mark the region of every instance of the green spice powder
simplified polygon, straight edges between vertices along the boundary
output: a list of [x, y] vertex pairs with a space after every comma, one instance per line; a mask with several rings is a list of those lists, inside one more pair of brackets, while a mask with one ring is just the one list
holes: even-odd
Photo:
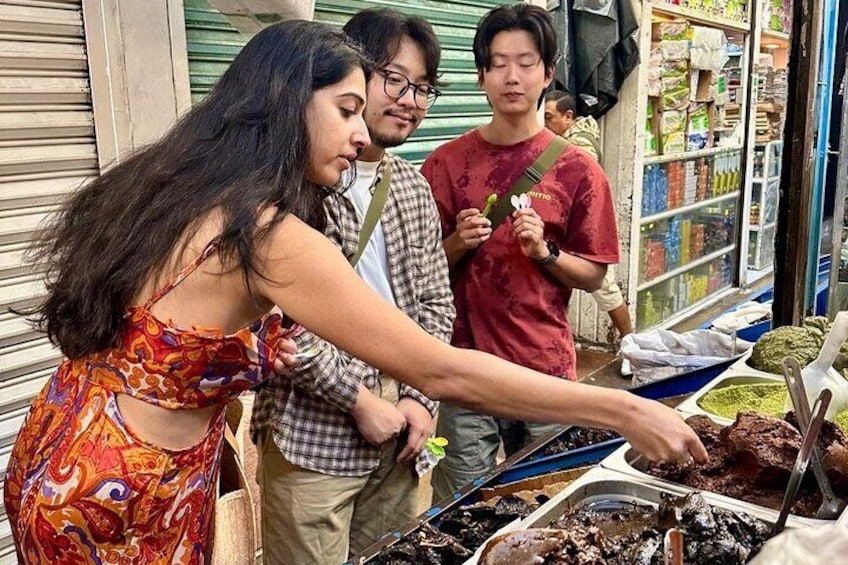
[[738, 411], [754, 411], [760, 414], [779, 417], [783, 415], [787, 396], [786, 385], [779, 383], [755, 383], [757, 384], [733, 385], [712, 390], [701, 398], [698, 403], [700, 407], [709, 413], [729, 419], [735, 419]]
[[[769, 416], [782, 417], [785, 413], [785, 406], [788, 394], [785, 385], [780, 383], [757, 383], [742, 385], [732, 385], [712, 390], [702, 397], [698, 403], [699, 407], [711, 414], [729, 419], [734, 420], [740, 411], [752, 411]], [[843, 432], [848, 433], [848, 408], [837, 414], [833, 421]]]

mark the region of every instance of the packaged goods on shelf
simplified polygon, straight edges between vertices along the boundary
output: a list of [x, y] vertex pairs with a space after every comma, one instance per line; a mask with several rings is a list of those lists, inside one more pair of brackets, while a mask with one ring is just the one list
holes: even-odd
[[697, 196], [697, 187], [698, 177], [696, 171], [696, 160], [688, 160], [684, 162], [684, 178], [683, 201], [683, 205], [690, 205], [696, 202]]
[[690, 106], [688, 113], [687, 134], [687, 150], [694, 151], [706, 148], [711, 145], [711, 138], [710, 115], [708, 105], [704, 103], [695, 103]]
[[[654, 0], [654, 4], [658, 9], [662, 9], [663, 5], [669, 5], [669, 10], [675, 10], [678, 8], [688, 9], [695, 15], [708, 20], [715, 18], [720, 18], [741, 23], [746, 23], [749, 19], [749, 0]], [[790, 1], [791, 0], [768, 0], [774, 2]]]
[[671, 41], [689, 41], [691, 29], [687, 20], [676, 20], [674, 21], [652, 22], [652, 38], [655, 42], [664, 40]]
[[662, 54], [663, 61], [686, 60], [689, 58], [689, 44], [688, 40], [663, 40], [658, 43]]
[[733, 264], [733, 252], [729, 252], [719, 257], [640, 292], [637, 296], [637, 330], [655, 326], [675, 314], [693, 306], [732, 284]]
[[700, 26], [692, 26], [690, 53], [690, 63], [692, 68], [702, 70], [717, 72], [730, 60], [727, 52], [727, 38], [723, 30], [715, 28]]
[[686, 135], [684, 131], [679, 132], [675, 132], [667, 134], [663, 134], [661, 141], [662, 153], [665, 154], [674, 154], [686, 152], [687, 143], [686, 145]]
[[793, 9], [792, 0], [768, 0], [765, 4], [763, 19], [766, 29], [776, 32], [788, 34], [791, 30], [792, 26]]
[[673, 133], [683, 131], [685, 130], [686, 122], [686, 112], [678, 110], [664, 110], [661, 115], [660, 128], [661, 134]]
[[749, 221], [750, 225], [755, 226], [760, 225], [760, 206], [759, 202], [753, 202], [750, 207], [749, 217]]

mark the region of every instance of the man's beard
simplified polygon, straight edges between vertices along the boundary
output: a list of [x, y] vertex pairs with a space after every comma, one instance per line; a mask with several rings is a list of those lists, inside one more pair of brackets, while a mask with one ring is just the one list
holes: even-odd
[[401, 134], [389, 135], [384, 135], [377, 132], [372, 132], [370, 135], [372, 143], [385, 149], [388, 148], [396, 147], [402, 144], [407, 140], [409, 136]]

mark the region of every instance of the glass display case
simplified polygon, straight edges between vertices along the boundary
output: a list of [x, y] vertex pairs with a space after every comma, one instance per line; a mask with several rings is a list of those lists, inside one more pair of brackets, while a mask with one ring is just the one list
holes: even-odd
[[637, 329], [652, 327], [682, 311], [691, 308], [721, 290], [732, 286], [736, 252], [738, 181], [731, 191], [669, 212], [646, 217], [640, 227], [639, 276], [637, 291]]
[[644, 154], [637, 175], [641, 175], [639, 208], [632, 215], [639, 228], [634, 230], [631, 248], [634, 255], [629, 283], [634, 288], [636, 329], [671, 325], [710, 302], [737, 284], [740, 265], [740, 244], [743, 178], [747, 147], [744, 127], [748, 118], [751, 27], [749, 1], [717, 1], [711, 7], [699, 2], [657, 1], [651, 2], [651, 41], [644, 43], [647, 64], [646, 113]]
[[748, 268], [758, 271], [773, 269], [774, 251], [774, 241], [779, 197], [782, 141], [772, 141], [764, 145], [755, 146], [751, 199], [748, 222], [749, 237], [748, 254]]

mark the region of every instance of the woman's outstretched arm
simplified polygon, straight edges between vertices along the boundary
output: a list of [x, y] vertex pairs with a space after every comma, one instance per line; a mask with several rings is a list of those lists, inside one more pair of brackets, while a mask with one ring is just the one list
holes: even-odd
[[432, 398], [451, 402], [480, 412], [511, 419], [602, 427], [618, 431], [646, 456], [653, 460], [664, 459], [687, 460], [690, 455], [699, 461], [706, 461], [707, 455], [697, 436], [673, 410], [660, 404], [620, 391], [571, 382], [541, 374], [478, 351], [454, 348], [429, 335], [403, 313], [390, 305], [370, 290], [335, 247], [322, 235], [292, 215], [276, 226], [261, 248], [261, 267], [266, 278], [254, 277], [251, 281], [254, 290], [311, 331], [357, 357], [412, 386]]

